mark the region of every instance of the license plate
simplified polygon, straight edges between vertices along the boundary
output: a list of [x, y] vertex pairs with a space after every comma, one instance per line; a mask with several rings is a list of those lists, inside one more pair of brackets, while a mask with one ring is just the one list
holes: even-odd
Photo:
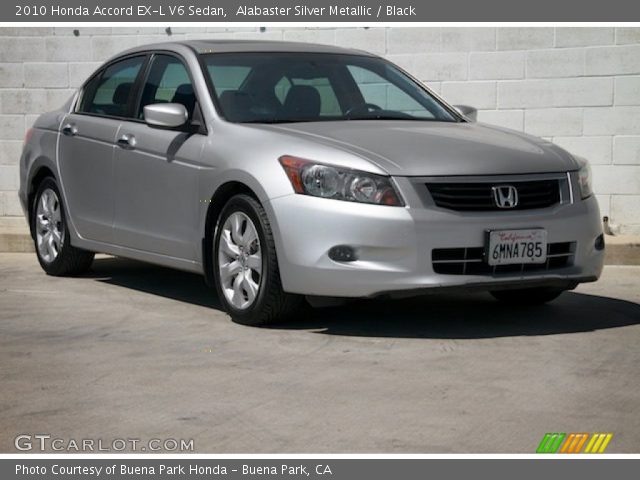
[[520, 229], [518, 230], [501, 230], [489, 231], [486, 257], [489, 265], [530, 264], [546, 263], [547, 253], [547, 232], [543, 229]]

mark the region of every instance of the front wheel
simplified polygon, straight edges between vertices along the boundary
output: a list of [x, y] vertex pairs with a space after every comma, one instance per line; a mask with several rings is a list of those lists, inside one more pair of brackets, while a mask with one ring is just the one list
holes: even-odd
[[94, 253], [79, 249], [71, 245], [64, 208], [59, 190], [54, 179], [48, 177], [41, 182], [36, 192], [32, 212], [32, 229], [36, 253], [40, 265], [47, 274], [55, 276], [70, 276], [85, 273], [90, 267], [94, 257]]
[[290, 317], [301, 304], [301, 297], [286, 293], [282, 290], [273, 235], [266, 213], [260, 203], [250, 196], [242, 194], [231, 198], [223, 209], [216, 225], [212, 256], [218, 296], [225, 309], [235, 322], [254, 326], [262, 326], [279, 322]]
[[491, 295], [496, 299], [504, 303], [515, 305], [540, 305], [554, 300], [564, 292], [563, 289], [544, 287], [538, 287], [536, 288], [531, 288], [508, 290], [490, 291]]

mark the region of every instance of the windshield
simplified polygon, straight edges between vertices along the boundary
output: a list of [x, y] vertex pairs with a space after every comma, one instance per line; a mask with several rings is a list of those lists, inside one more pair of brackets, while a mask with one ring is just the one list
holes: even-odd
[[459, 119], [446, 107], [423, 88], [392, 64], [380, 58], [354, 55], [306, 53], [226, 53], [202, 55], [206, 71], [210, 78], [217, 104], [225, 118], [231, 122], [248, 123], [277, 123], [348, 120], [410, 120], [455, 122]]

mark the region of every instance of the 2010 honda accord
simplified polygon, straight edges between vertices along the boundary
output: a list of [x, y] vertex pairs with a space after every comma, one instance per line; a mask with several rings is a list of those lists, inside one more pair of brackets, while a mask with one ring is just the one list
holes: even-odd
[[603, 265], [604, 239], [587, 163], [549, 142], [503, 128], [479, 124], [452, 107], [392, 63], [369, 53], [326, 46], [281, 42], [187, 41], [134, 48], [106, 62], [61, 109], [41, 116], [27, 133], [20, 165], [20, 199], [29, 221], [40, 265], [50, 275], [78, 275], [88, 269], [97, 251], [200, 273], [217, 289], [220, 300], [234, 321], [258, 326], [290, 317], [305, 297], [315, 305], [335, 298], [416, 295], [443, 288], [486, 290], [498, 299], [523, 305], [549, 301], [580, 283], [598, 280]]

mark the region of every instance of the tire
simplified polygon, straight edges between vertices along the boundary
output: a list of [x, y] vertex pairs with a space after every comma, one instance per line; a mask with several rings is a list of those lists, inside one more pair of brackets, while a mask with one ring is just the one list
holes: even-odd
[[94, 257], [94, 253], [71, 246], [65, 210], [57, 184], [53, 178], [47, 177], [38, 186], [32, 207], [31, 226], [36, 254], [41, 267], [48, 275], [57, 276], [75, 276], [86, 272], [90, 267]]
[[562, 294], [565, 290], [556, 288], [544, 287], [540, 287], [536, 288], [531, 288], [508, 290], [490, 291], [491, 295], [497, 300], [504, 303], [512, 305], [540, 305], [552, 301]]
[[231, 198], [224, 207], [218, 219], [214, 235], [212, 259], [216, 288], [221, 303], [234, 322], [252, 326], [265, 326], [275, 324], [288, 319], [297, 311], [302, 302], [302, 297], [284, 292], [281, 283], [273, 234], [265, 211], [260, 203], [249, 195], [240, 194]]

